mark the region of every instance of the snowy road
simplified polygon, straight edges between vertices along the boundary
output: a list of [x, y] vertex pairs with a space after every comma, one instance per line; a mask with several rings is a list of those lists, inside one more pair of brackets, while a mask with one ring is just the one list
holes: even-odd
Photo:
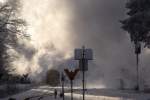
[[[115, 90], [99, 89], [88, 89], [87, 93], [86, 94], [86, 100], [150, 100], [150, 94], [138, 93], [131, 91], [125, 91]], [[56, 98], [58, 99], [54, 99], [54, 93], [53, 95], [54, 88], [47, 86], [40, 86], [40, 87], [32, 89], [28, 91], [12, 96], [11, 97], [16, 99], [17, 100], [62, 100], [62, 98], [58, 97]], [[74, 94], [73, 93], [74, 99], [75, 100], [82, 100], [82, 93], [81, 89], [76, 89]], [[68, 93], [65, 93], [65, 100], [70, 100], [70, 94], [67, 88]], [[62, 88], [57, 88], [57, 89], [60, 94], [61, 89]], [[8, 100], [8, 98], [3, 98], [5, 99], [0, 99], [1, 100]]]

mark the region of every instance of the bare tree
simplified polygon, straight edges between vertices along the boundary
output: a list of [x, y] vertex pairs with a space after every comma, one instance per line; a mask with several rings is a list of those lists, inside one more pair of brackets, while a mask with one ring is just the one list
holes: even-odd
[[15, 48], [18, 44], [18, 39], [26, 36], [25, 32], [25, 28], [26, 24], [25, 21], [19, 18], [19, 13], [21, 5], [20, 4], [19, 0], [9, 0], [4, 3], [5, 4], [0, 4], [0, 78], [1, 80], [2, 76], [8, 74], [7, 70], [6, 72], [6, 67], [10, 66], [10, 63], [13, 59], [14, 58], [10, 56], [8, 52], [9, 49]]

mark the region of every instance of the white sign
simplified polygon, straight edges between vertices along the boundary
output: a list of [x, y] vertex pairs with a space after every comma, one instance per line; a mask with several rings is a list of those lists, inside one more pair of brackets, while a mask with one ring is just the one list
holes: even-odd
[[84, 58], [84, 59], [88, 60], [92, 60], [93, 58], [93, 54], [92, 49], [75, 49], [74, 54], [75, 52], [74, 56], [75, 54], [75, 60], [80, 60]]

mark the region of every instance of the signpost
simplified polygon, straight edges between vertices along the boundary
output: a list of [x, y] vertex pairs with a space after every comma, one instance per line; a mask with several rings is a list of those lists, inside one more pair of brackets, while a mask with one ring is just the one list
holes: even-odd
[[64, 69], [64, 70], [66, 74], [70, 80], [71, 88], [71, 100], [73, 100], [73, 81], [75, 77], [79, 71], [79, 69], [75, 69], [75, 71], [69, 71], [68, 69]]
[[83, 100], [85, 100], [85, 83], [84, 85], [85, 81], [85, 71], [88, 71], [88, 60], [92, 60], [93, 58], [93, 54], [92, 49], [85, 49], [84, 45], [82, 48], [83, 49], [75, 49], [74, 54], [75, 52], [75, 60], [79, 60], [79, 68], [82, 72], [83, 76], [83, 81], [82, 79], [83, 85]]

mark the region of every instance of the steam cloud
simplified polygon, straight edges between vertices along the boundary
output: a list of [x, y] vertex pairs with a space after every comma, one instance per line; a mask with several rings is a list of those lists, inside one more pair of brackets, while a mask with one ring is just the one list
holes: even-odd
[[[24, 69], [22, 67], [20, 70], [30, 69], [31, 75], [33, 78], [38, 77], [44, 77], [46, 71], [51, 68], [63, 69], [64, 67], [71, 66], [68, 64], [73, 62], [72, 61], [67, 59], [72, 59], [73, 53], [74, 48], [84, 45], [87, 47], [92, 48], [94, 52], [94, 60], [89, 62], [89, 70], [87, 73], [87, 82], [90, 84], [94, 84], [97, 86], [101, 86], [118, 88], [120, 85], [120, 79], [123, 79], [127, 88], [133, 88], [136, 83], [136, 68], [134, 50], [133, 46], [130, 41], [128, 34], [122, 30], [119, 21], [120, 20], [126, 17], [125, 12], [126, 12], [125, 5], [126, 0], [63, 0], [28, 0], [22, 0], [23, 7], [22, 12], [23, 17], [27, 20], [28, 24], [28, 33], [31, 34], [32, 44], [35, 49], [31, 49], [31, 53], [25, 50], [19, 52], [25, 52], [25, 59], [22, 59], [22, 64], [19, 60], [17, 66], [25, 66]], [[147, 84], [150, 84], [149, 72], [150, 69], [148, 68], [149, 62], [149, 55], [150, 51], [148, 49], [144, 49], [141, 56], [140, 70], [141, 80], [142, 85], [144, 86], [143, 82], [146, 81]], [[28, 54], [33, 56], [34, 57], [28, 56]], [[77, 64], [72, 64], [75, 66]]]

